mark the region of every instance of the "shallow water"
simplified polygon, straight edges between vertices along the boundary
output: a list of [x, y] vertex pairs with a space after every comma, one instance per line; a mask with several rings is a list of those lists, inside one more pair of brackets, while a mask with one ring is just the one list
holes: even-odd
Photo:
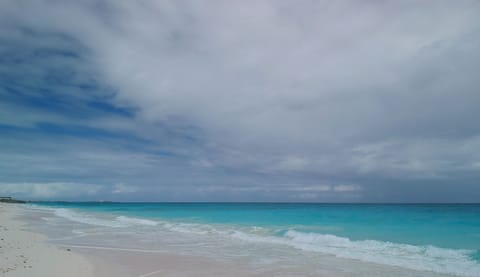
[[380, 276], [387, 274], [398, 276], [437, 276], [441, 274], [461, 276], [480, 276], [480, 205], [407, 205], [321, 204], [239, 204], [209, 203], [202, 204], [140, 203], [40, 203], [29, 206], [42, 215], [35, 219], [43, 222], [43, 227], [54, 243], [76, 245], [92, 249], [127, 251], [142, 253], [173, 253], [211, 258], [216, 260], [247, 265], [253, 273], [276, 273], [295, 272], [295, 275], [314, 275], [326, 272], [341, 276]]

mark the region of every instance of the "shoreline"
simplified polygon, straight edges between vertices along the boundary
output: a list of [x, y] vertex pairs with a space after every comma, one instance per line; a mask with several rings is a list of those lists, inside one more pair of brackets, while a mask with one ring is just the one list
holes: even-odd
[[17, 277], [30, 276], [43, 276], [60, 277], [64, 276], [81, 277], [89, 277], [94, 276], [94, 265], [84, 256], [70, 249], [65, 249], [49, 244], [45, 235], [30, 231], [26, 223], [18, 219], [18, 204], [14, 204], [0, 203], [0, 276], [7, 276]]
[[139, 252], [121, 248], [108, 248], [97, 246], [78, 245], [70, 243], [59, 243], [65, 238], [57, 238], [48, 232], [41, 231], [31, 231], [39, 225], [37, 220], [42, 214], [36, 214], [26, 206], [17, 206], [23, 204], [14, 204], [0, 203], [0, 276], [13, 277], [62, 277], [66, 276], [77, 277], [86, 277], [99, 276], [104, 277], [123, 276], [142, 277], [173, 276], [261, 276], [248, 271], [237, 264], [225, 263], [210, 259], [196, 256], [189, 256], [172, 253], [163, 253], [143, 251]]
[[[8, 241], [11, 251], [0, 248], [0, 269], [9, 270], [4, 273], [0, 270], [0, 276], [72, 276], [76, 277], [105, 276], [125, 276], [140, 277], [171, 276], [308, 276], [335, 277], [360, 276], [433, 276], [454, 276], [430, 271], [417, 271], [401, 267], [360, 261], [355, 259], [342, 258], [309, 251], [302, 251], [290, 246], [274, 248], [268, 242], [261, 244], [240, 239], [236, 240], [229, 236], [217, 238], [210, 233], [182, 233], [187, 226], [182, 223], [162, 222], [154, 222], [146, 219], [106, 214], [90, 214], [63, 208], [53, 209], [24, 205], [0, 203], [0, 237]], [[12, 261], [10, 266], [7, 260]], [[2, 247], [4, 243], [0, 241]]]

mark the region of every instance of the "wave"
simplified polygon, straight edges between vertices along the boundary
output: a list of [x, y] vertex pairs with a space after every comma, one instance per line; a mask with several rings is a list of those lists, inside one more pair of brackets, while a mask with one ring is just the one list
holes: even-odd
[[116, 219], [117, 221], [122, 222], [127, 224], [136, 225], [157, 226], [159, 223], [157, 222], [152, 220], [136, 218], [124, 216], [118, 216]]
[[421, 246], [372, 240], [353, 241], [347, 238], [339, 237], [333, 235], [329, 235], [310, 233], [304, 233], [292, 230], [285, 233], [285, 239], [289, 245], [302, 250], [312, 251], [334, 255], [341, 258], [357, 259], [363, 261], [395, 266], [417, 270], [451, 274], [461, 276], [480, 276], [480, 264], [470, 257], [476, 251], [461, 249], [450, 249], [431, 246]]
[[72, 210], [63, 208], [54, 209], [54, 215], [61, 217], [77, 222], [92, 225], [107, 227], [120, 228], [143, 225], [148, 226], [155, 226], [159, 223], [151, 220], [129, 217], [123, 216], [119, 216], [114, 219], [102, 218], [95, 217], [87, 214], [83, 213], [76, 212]]
[[331, 255], [341, 258], [353, 259], [363, 261], [421, 271], [428, 271], [459, 276], [480, 277], [480, 264], [471, 257], [477, 252], [475, 250], [442, 248], [428, 245], [423, 246], [372, 240], [353, 241], [348, 238], [328, 234], [310, 233], [301, 232], [294, 230], [289, 230], [278, 236], [266, 232], [265, 228], [251, 227], [248, 231], [231, 229], [220, 229], [208, 224], [168, 223], [163, 223], [162, 227], [176, 232], [205, 235], [210, 234], [217, 236], [224, 236], [252, 243], [285, 246], [305, 251]]
[[268, 232], [266, 228], [261, 227], [240, 228], [233, 225], [226, 225], [191, 223], [184, 223], [169, 221], [156, 221], [134, 217], [120, 216], [111, 219], [95, 217], [89, 214], [76, 212], [66, 208], [58, 208], [54, 210], [55, 215], [77, 222], [93, 225], [116, 228], [143, 226], [174, 232], [203, 236], [212, 235], [208, 239], [222, 237], [257, 244], [271, 244], [268, 246], [289, 247], [300, 250], [331, 255], [341, 258], [353, 259], [363, 261], [415, 270], [472, 277], [480, 277], [480, 264], [472, 257], [476, 254], [475, 250], [457, 249], [451, 249], [425, 245], [414, 245], [373, 240], [363, 240], [355, 241], [348, 238], [327, 234], [301, 232], [293, 229], [282, 232]]
[[128, 224], [123, 223], [121, 222], [117, 222], [113, 220], [97, 218], [83, 213], [78, 213], [74, 211], [67, 209], [63, 208], [59, 208], [54, 210], [54, 214], [57, 216], [65, 218], [72, 221], [91, 225], [94, 225], [106, 227], [111, 227], [115, 228], [122, 227], [128, 227]]
[[476, 252], [473, 250], [440, 248], [433, 246], [420, 246], [372, 240], [353, 241], [347, 238], [337, 236], [328, 234], [306, 233], [293, 230], [288, 230], [283, 237], [266, 237], [237, 232], [232, 235], [236, 238], [252, 242], [260, 242], [285, 245], [302, 250], [333, 255], [340, 258], [354, 259], [374, 263], [401, 267], [414, 270], [427, 271], [450, 274], [460, 276], [469, 276], [473, 277], [480, 276], [480, 264], [470, 257]]

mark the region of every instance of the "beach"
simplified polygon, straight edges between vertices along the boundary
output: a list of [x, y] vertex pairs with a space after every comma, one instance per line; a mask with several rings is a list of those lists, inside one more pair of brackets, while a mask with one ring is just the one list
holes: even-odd
[[24, 223], [15, 218], [18, 211], [18, 204], [10, 204], [0, 203], [0, 275], [5, 276], [17, 277], [28, 276], [62, 276], [85, 277], [94, 276], [93, 265], [84, 257], [76, 253], [70, 249], [56, 247], [45, 242], [47, 238], [46, 236], [27, 230]]
[[[477, 234], [477, 206], [418, 206], [287, 204], [228, 204], [108, 203], [53, 203], [0, 204], [0, 276], [123, 276], [127, 277], [168, 276], [313, 276], [336, 277], [359, 276], [479, 276], [480, 265], [473, 255], [475, 251], [463, 249]], [[351, 225], [356, 233], [370, 226], [370, 219], [389, 218], [413, 218], [403, 230], [397, 226], [393, 235], [403, 243], [375, 240], [353, 240], [339, 235], [358, 236], [359, 234], [345, 232]], [[444, 224], [450, 220], [444, 214], [459, 213], [473, 215], [463, 219], [464, 230], [459, 226], [452, 226], [450, 231], [444, 226], [444, 237], [441, 232], [434, 233], [415, 225], [419, 218], [430, 218], [430, 228], [438, 229], [435, 222]], [[377, 224], [367, 235], [372, 238], [388, 235], [387, 231], [381, 230], [383, 225], [392, 227], [393, 221]], [[451, 232], [464, 232], [464, 242], [451, 236]], [[423, 242], [425, 246], [405, 243], [414, 239]], [[347, 218], [355, 218], [355, 225], [346, 224]], [[405, 233], [408, 228], [416, 235], [412, 237]], [[450, 245], [456, 244], [457, 248], [445, 248]], [[423, 232], [431, 238], [422, 237]]]
[[[35, 228], [41, 229], [38, 220], [38, 212], [17, 204], [10, 204], [0, 203], [0, 276], [17, 277], [62, 277], [66, 276], [83, 277], [100, 276], [104, 277], [117, 276], [136, 276], [141, 277], [154, 276], [226, 276], [254, 276], [239, 269], [231, 268], [228, 263], [220, 263], [206, 259], [181, 255], [168, 254], [145, 251], [136, 251], [132, 249], [126, 249], [90, 246], [66, 245], [54, 242], [62, 241], [62, 238], [49, 238], [42, 233], [31, 231]], [[69, 232], [73, 230], [65, 230]]]

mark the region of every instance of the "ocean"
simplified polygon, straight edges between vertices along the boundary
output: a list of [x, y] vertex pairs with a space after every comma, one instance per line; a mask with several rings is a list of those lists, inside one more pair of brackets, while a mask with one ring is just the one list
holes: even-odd
[[81, 247], [114, 250], [118, 248], [147, 253], [156, 251], [164, 253], [172, 252], [246, 264], [254, 271], [270, 270], [269, 272], [294, 272], [298, 275], [312, 276], [324, 270], [349, 276], [380, 276], [391, 271], [391, 276], [435, 276], [443, 274], [447, 276], [480, 276], [480, 204], [313, 204], [271, 203], [95, 203], [38, 202], [29, 205], [30, 209], [41, 211], [43, 224], [54, 236], [50, 241], [60, 244], [73, 244]]

